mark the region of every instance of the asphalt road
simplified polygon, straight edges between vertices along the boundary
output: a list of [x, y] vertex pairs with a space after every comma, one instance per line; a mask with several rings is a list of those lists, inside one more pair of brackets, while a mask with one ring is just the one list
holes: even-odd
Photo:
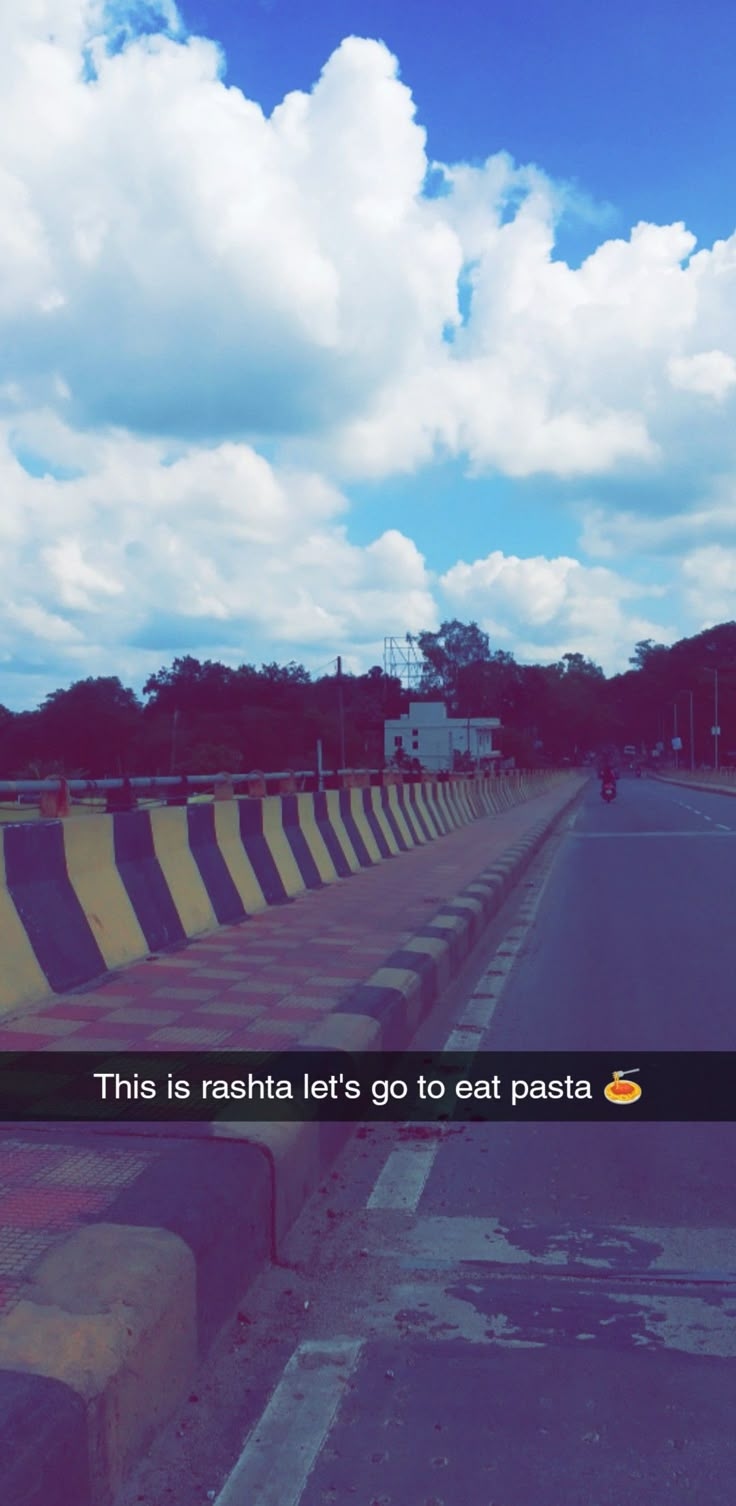
[[[625, 1123], [581, 1125], [558, 1123], [364, 1127], [290, 1235], [284, 1266], [269, 1270], [251, 1291], [237, 1323], [225, 1332], [192, 1402], [135, 1477], [119, 1506], [192, 1506], [210, 1498], [225, 1506], [617, 1506], [624, 1496], [674, 1506], [731, 1506], [736, 1496], [736, 1252], [736, 1126]], [[484, 1050], [686, 1050], [734, 1048], [736, 799], [632, 778], [621, 782], [617, 803], [605, 808], [593, 782], [496, 923], [481, 951], [422, 1032], [421, 1047], [456, 1046], [469, 1027]]]

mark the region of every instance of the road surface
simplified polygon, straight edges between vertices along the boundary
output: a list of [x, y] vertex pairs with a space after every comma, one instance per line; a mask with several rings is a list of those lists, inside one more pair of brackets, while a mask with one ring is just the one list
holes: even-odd
[[[119, 1506], [193, 1506], [209, 1499], [223, 1506], [616, 1506], [625, 1498], [681, 1506], [731, 1506], [736, 1497], [736, 1195], [734, 1184], [736, 1125], [644, 1125], [629, 1121], [582, 1126], [562, 1123], [363, 1127], [294, 1228], [281, 1266], [272, 1268], [251, 1289], [182, 1413], [131, 1482]], [[433, 1049], [474, 1039], [483, 1050], [611, 1050], [612, 1057], [643, 1050], [734, 1049], [736, 799], [648, 781], [623, 779], [615, 805], [603, 806], [593, 781], [505, 909], [460, 981], [449, 991], [416, 1044]]]

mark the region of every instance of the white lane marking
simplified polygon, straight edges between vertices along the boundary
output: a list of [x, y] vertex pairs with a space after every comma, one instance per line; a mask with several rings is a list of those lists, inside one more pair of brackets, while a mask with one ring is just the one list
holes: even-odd
[[366, 1205], [369, 1210], [383, 1209], [414, 1211], [417, 1207], [433, 1164], [440, 1139], [427, 1143], [410, 1144], [399, 1146], [390, 1153], [374, 1185]]
[[317, 1456], [328, 1434], [345, 1391], [345, 1382], [355, 1368], [362, 1348], [362, 1341], [339, 1339], [326, 1342], [305, 1342], [300, 1344], [286, 1365], [281, 1378], [259, 1421], [245, 1442], [241, 1455], [216, 1499], [215, 1506], [298, 1506]]
[[722, 823], [716, 823], [716, 825], [720, 830], [729, 831], [733, 829]]
[[[469, 1073], [482, 1039], [490, 1024], [528, 931], [535, 917], [552, 872], [551, 863], [534, 897], [525, 901], [518, 912], [518, 917], [503, 938], [484, 972], [478, 980], [455, 1026], [446, 1039], [443, 1050], [467, 1054]], [[439, 1123], [436, 1137], [430, 1142], [404, 1144], [391, 1151], [377, 1178], [366, 1204], [367, 1210], [388, 1209], [410, 1212], [416, 1211], [444, 1135], [444, 1125]], [[411, 1122], [405, 1128], [411, 1130]]]

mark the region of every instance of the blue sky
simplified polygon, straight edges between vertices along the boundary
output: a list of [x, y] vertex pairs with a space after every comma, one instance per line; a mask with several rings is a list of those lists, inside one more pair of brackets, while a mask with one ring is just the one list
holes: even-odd
[[736, 10], [714, 0], [695, 10], [670, 4], [524, 0], [514, 6], [335, 0], [43, 0], [0, 21], [5, 118], [0, 132], [0, 464], [6, 505], [0, 518], [0, 703], [19, 708], [83, 674], [115, 673], [136, 686], [179, 650], [236, 662], [295, 658], [316, 669], [339, 652], [356, 671], [381, 660], [383, 636], [434, 627], [446, 616], [480, 621], [495, 645], [540, 663], [579, 649], [616, 673], [642, 636], [668, 642], [736, 614], [736, 195], [732, 187], [736, 116], [732, 79]]

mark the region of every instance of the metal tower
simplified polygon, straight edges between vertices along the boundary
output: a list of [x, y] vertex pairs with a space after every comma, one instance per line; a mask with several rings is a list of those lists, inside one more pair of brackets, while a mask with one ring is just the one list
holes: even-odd
[[403, 639], [394, 636], [384, 637], [384, 674], [400, 679], [403, 689], [419, 692], [423, 668], [423, 661], [417, 650], [414, 637], [408, 632]]

